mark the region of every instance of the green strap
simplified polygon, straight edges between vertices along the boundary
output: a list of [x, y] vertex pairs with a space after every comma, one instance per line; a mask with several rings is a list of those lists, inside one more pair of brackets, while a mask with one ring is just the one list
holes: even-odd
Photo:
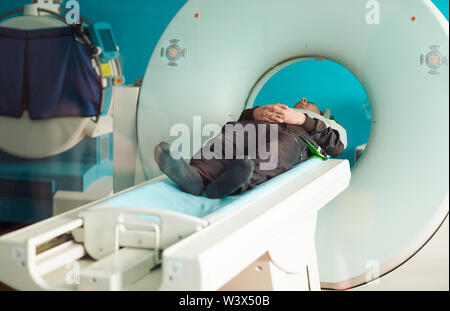
[[298, 137], [299, 137], [306, 143], [309, 150], [312, 154], [309, 159], [316, 158], [318, 158], [324, 161], [328, 160], [328, 157], [324, 156], [321, 152], [322, 149], [319, 145], [317, 148], [312, 145], [308, 140], [294, 132], [288, 131], [290, 132]]
[[328, 158], [321, 153], [322, 148], [319, 145], [318, 148], [315, 148], [310, 142], [305, 139], [303, 139], [307, 144], [309, 150], [313, 155], [309, 158], [318, 158], [324, 161], [328, 160]]

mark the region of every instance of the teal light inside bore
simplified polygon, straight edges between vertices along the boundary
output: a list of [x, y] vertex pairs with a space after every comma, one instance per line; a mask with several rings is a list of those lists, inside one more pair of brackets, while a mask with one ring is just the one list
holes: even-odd
[[357, 78], [345, 67], [330, 60], [303, 60], [288, 66], [277, 73], [265, 84], [257, 96], [254, 106], [259, 106], [280, 103], [293, 107], [303, 97], [317, 105], [321, 111], [329, 108], [336, 121], [342, 125], [347, 131], [348, 145], [344, 153], [340, 158], [348, 159], [353, 166], [354, 162], [354, 154], [357, 146], [367, 143], [370, 133], [372, 119], [370, 105], [365, 90]]

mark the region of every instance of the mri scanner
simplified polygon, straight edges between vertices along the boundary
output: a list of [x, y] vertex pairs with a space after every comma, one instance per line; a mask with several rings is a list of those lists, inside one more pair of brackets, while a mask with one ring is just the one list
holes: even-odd
[[[350, 0], [281, 0], [189, 0], [169, 24], [153, 52], [141, 87], [120, 87], [115, 89], [115, 145], [122, 142], [115, 152], [115, 195], [4, 236], [0, 238], [0, 281], [18, 289], [203, 290], [230, 289], [345, 289], [360, 285], [390, 272], [413, 256], [433, 235], [448, 214], [448, 22], [431, 2], [426, 0], [370, 1]], [[346, 160], [310, 160], [243, 195], [217, 200], [191, 196], [181, 192], [159, 172], [152, 156], [154, 147], [161, 141], [174, 141], [171, 130], [175, 124], [185, 124], [194, 129], [193, 116], [201, 116], [202, 124], [223, 124], [238, 118], [243, 109], [252, 107], [258, 92], [273, 75], [290, 64], [312, 58], [333, 60], [348, 68], [363, 85], [371, 103], [373, 124], [367, 147], [351, 171]], [[193, 150], [211, 137], [206, 129], [201, 142], [192, 137]], [[379, 8], [380, 20], [372, 24], [366, 17]], [[373, 265], [367, 263], [376, 263], [378, 274], [373, 274]]]

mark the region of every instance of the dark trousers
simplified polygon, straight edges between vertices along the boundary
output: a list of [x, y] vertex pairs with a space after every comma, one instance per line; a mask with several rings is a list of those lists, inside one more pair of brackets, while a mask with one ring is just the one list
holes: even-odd
[[[248, 182], [241, 186], [233, 195], [239, 194], [249, 190], [285, 172], [294, 166], [308, 159], [309, 155], [306, 143], [298, 138], [278, 127], [275, 139], [271, 139], [268, 127], [264, 133], [260, 128], [256, 132], [256, 144], [253, 145], [249, 143], [249, 133], [241, 128], [236, 128], [234, 136], [232, 137], [224, 135], [224, 128], [221, 134], [209, 141], [190, 161], [190, 165], [198, 170], [204, 181], [205, 186], [218, 177], [224, 172], [229, 162], [237, 158], [248, 157], [253, 161], [254, 169], [251, 177]], [[225, 151], [227, 140], [229, 143], [228, 148], [232, 147], [232, 159], [226, 157]], [[237, 147], [238, 136], [244, 141], [244, 148]], [[214, 153], [216, 157], [211, 159], [205, 156], [206, 152]], [[260, 152], [260, 146], [265, 147], [264, 158]], [[215, 150], [214, 146], [222, 145], [222, 150]], [[256, 152], [253, 150], [256, 146]]]

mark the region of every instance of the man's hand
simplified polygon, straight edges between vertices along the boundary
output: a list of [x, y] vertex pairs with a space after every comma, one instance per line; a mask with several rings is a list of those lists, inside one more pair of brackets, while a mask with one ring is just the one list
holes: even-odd
[[253, 113], [254, 120], [276, 123], [285, 123], [295, 125], [303, 125], [306, 120], [306, 115], [302, 112], [291, 109], [287, 106], [282, 104], [275, 104], [271, 105], [268, 105], [261, 107], [256, 108]]

